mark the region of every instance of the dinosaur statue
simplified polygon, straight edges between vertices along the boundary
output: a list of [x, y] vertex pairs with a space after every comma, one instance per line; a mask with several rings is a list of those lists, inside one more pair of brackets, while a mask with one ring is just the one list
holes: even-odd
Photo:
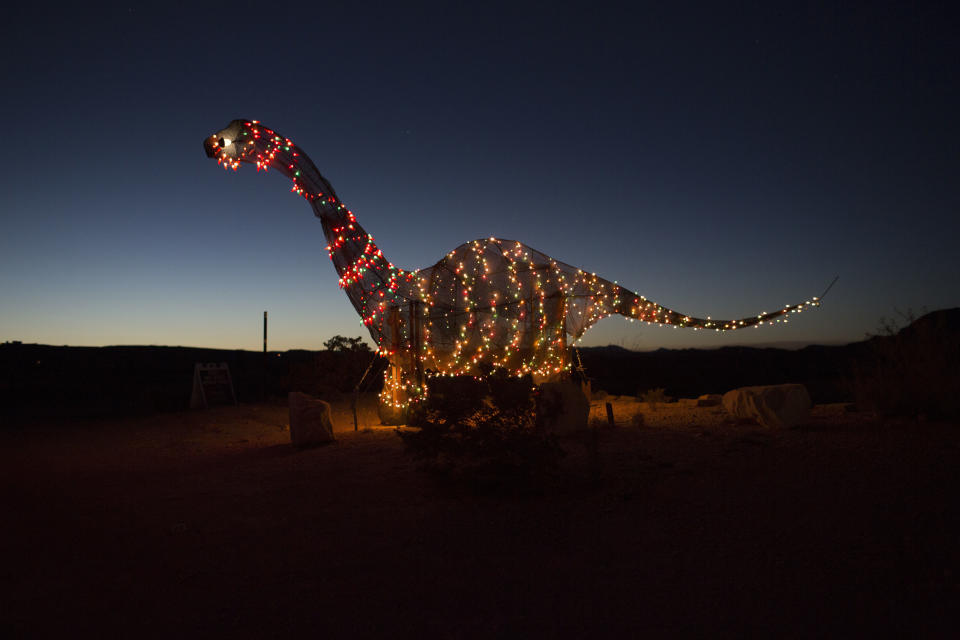
[[431, 266], [412, 272], [391, 264], [310, 159], [294, 142], [255, 120], [236, 120], [204, 141], [205, 152], [226, 169], [236, 170], [242, 163], [254, 164], [258, 170], [276, 169], [292, 180], [292, 191], [307, 199], [322, 224], [329, 254], [344, 289], [378, 347], [378, 354], [391, 358], [380, 403], [399, 411], [425, 396], [430, 375], [478, 375], [493, 368], [504, 368], [517, 375], [532, 374], [536, 381], [550, 379], [570, 368], [567, 335], [577, 340], [600, 319], [616, 313], [631, 319], [698, 330], [728, 331], [780, 321], [784, 315], [819, 305], [818, 298], [734, 321], [693, 317], [673, 311], [607, 280], [558, 261], [520, 242], [496, 238], [480, 239], [460, 245]]

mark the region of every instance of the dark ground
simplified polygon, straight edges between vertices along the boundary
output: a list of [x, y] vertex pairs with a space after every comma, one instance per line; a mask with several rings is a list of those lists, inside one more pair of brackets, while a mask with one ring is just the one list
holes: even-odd
[[476, 495], [440, 485], [412, 467], [392, 429], [339, 432], [336, 445], [296, 452], [290, 448], [285, 406], [242, 406], [123, 419], [17, 422], [0, 431], [5, 553], [0, 630], [8, 637], [94, 636], [99, 637], [285, 637], [297, 635], [420, 637], [550, 637], [725, 636], [820, 637], [837, 635], [955, 637], [958, 617], [960, 430], [955, 424], [910, 421], [878, 423], [865, 415], [817, 406], [809, 425], [777, 433], [748, 425], [693, 420], [679, 427], [628, 427], [601, 431], [601, 476], [593, 478], [583, 445], [568, 439], [562, 475], [530, 494], [502, 497]]

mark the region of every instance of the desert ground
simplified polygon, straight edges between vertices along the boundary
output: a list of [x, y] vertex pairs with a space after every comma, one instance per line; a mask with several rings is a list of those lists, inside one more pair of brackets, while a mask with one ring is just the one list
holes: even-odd
[[599, 454], [594, 458], [580, 435], [561, 440], [567, 454], [558, 475], [514, 495], [490, 495], [442, 484], [409, 461], [393, 428], [377, 427], [372, 396], [365, 396], [357, 432], [346, 401], [333, 406], [337, 443], [300, 451], [290, 447], [287, 406], [279, 402], [105, 420], [20, 420], [1, 429], [5, 556], [0, 627], [7, 637], [221, 637], [287, 637], [304, 632], [332, 637], [622, 637], [679, 635], [809, 637], [831, 635], [953, 637], [958, 614], [960, 434], [957, 424], [883, 420], [836, 405], [815, 406], [808, 423], [779, 432], [728, 419], [719, 407], [646, 406], [642, 427], [620, 412], [617, 426], [598, 428]]

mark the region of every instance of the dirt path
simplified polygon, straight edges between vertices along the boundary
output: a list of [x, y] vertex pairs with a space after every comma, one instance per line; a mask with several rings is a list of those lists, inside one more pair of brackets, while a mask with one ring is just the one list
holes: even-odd
[[601, 430], [601, 475], [593, 478], [584, 446], [568, 439], [563, 476], [534, 494], [509, 497], [476, 496], [439, 486], [410, 465], [392, 428], [354, 432], [345, 405], [337, 407], [337, 444], [298, 452], [289, 447], [286, 407], [260, 405], [125, 420], [35, 424], [1, 431], [5, 556], [0, 627], [22, 637], [77, 635], [153, 637], [200, 636], [277, 637], [316, 631], [345, 636], [436, 637], [674, 635], [687, 632], [726, 637], [755, 632], [789, 638], [842, 632], [939, 635], [952, 629], [957, 609], [960, 524], [955, 487], [960, 485], [960, 428], [937, 424], [877, 424], [833, 407], [818, 407], [809, 425], [780, 433], [727, 422], [708, 412], [634, 427]]

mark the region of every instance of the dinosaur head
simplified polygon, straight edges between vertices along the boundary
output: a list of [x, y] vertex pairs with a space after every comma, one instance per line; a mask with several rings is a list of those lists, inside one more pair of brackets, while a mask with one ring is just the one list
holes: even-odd
[[251, 126], [253, 121], [237, 119], [233, 121], [223, 129], [213, 134], [204, 140], [204, 149], [208, 157], [215, 158], [226, 168], [236, 169], [242, 161], [251, 161], [246, 157], [253, 150], [249, 144]]
[[258, 169], [276, 168], [289, 177], [299, 176], [301, 165], [307, 160], [290, 139], [284, 137], [256, 120], [237, 119], [233, 121], [223, 129], [213, 134], [204, 140], [204, 149], [208, 157], [215, 158], [225, 168], [236, 170], [242, 162], [256, 165]]
[[225, 169], [238, 169], [241, 163], [248, 163], [256, 166], [257, 170], [275, 169], [293, 181], [293, 191], [310, 200], [318, 198], [332, 206], [337, 197], [333, 188], [301, 150], [290, 140], [256, 120], [236, 119], [224, 128], [206, 138], [203, 144], [206, 155], [217, 160]]

